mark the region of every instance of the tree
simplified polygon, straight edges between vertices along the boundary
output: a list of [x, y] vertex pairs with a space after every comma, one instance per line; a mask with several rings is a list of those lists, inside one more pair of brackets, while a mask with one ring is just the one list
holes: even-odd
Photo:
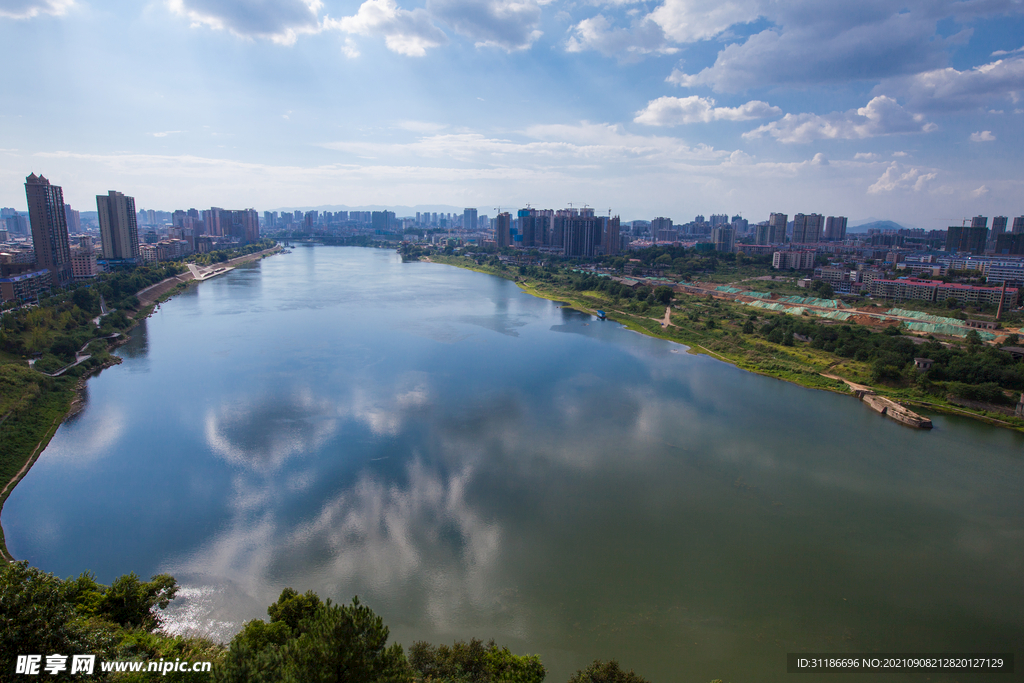
[[516, 656], [505, 647], [499, 648], [493, 640], [485, 645], [480, 639], [473, 639], [469, 642], [459, 641], [449, 647], [445, 645], [433, 646], [424, 642], [417, 642], [410, 648], [409, 661], [415, 674], [424, 681], [465, 681], [475, 683], [542, 683], [547, 672], [536, 655]]
[[149, 582], [141, 582], [138, 576], [134, 572], [117, 578], [105, 592], [98, 606], [99, 614], [124, 627], [137, 627], [151, 631], [160, 625], [160, 617], [153, 612], [154, 608], [165, 609], [176, 595], [178, 587], [174, 578], [166, 574], [155, 575]]
[[29, 566], [27, 562], [4, 563], [0, 570], [0, 666], [1, 676], [10, 675], [15, 669], [15, 659], [18, 654], [80, 653], [90, 651], [94, 646], [70, 599], [68, 583], [50, 574]]
[[743, 326], [742, 331], [745, 334], [753, 334], [754, 330], [753, 321], [747, 320]]
[[617, 661], [613, 660], [606, 662], [596, 660], [585, 669], [579, 670], [569, 678], [569, 683], [650, 683], [645, 679], [632, 671], [623, 671]]
[[674, 294], [672, 288], [665, 286], [659, 286], [654, 290], [653, 295], [655, 301], [664, 305], [668, 305], [672, 299]]
[[[232, 641], [223, 665], [214, 672], [214, 680], [223, 683], [372, 683], [412, 683], [412, 673], [400, 644], [387, 645], [389, 631], [381, 618], [354, 597], [350, 606], [322, 603], [311, 591], [301, 596], [291, 589], [286, 589], [279, 600], [268, 609], [274, 619], [269, 626], [256, 626], [252, 621]], [[283, 626], [298, 617], [296, 625], [282, 642]]]

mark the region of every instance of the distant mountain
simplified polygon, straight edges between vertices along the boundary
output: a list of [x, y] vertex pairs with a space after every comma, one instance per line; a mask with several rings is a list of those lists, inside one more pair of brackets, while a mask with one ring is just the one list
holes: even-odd
[[848, 226], [847, 233], [866, 233], [871, 229], [894, 230], [904, 229], [908, 227], [889, 220], [873, 220], [854, 226]]

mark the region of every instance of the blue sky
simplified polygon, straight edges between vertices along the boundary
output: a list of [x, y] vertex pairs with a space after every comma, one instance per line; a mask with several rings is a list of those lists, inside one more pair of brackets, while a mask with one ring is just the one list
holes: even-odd
[[591, 206], [632, 219], [665, 215], [684, 222], [698, 213], [740, 213], [754, 222], [775, 211], [887, 218], [923, 228], [941, 228], [968, 215], [1024, 215], [1024, 0], [857, 0], [653, 0], [369, 0], [365, 2], [328, 0], [0, 0], [4, 105], [0, 110], [0, 205], [25, 209], [24, 176], [40, 172], [64, 188], [65, 199], [81, 210], [95, 210], [95, 195], [113, 189], [134, 195], [139, 208], [250, 207], [262, 210], [296, 206], [445, 204], [480, 208]]

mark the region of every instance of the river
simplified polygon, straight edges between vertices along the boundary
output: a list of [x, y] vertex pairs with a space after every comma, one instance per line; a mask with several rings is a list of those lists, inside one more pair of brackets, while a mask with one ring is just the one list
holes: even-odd
[[[229, 638], [245, 619], [260, 617], [285, 585], [345, 602], [355, 595], [383, 616], [399, 643], [491, 637], [518, 653], [539, 653], [554, 683], [596, 658], [615, 659], [654, 682], [785, 681], [787, 652], [1008, 652], [1024, 640], [1024, 435], [959, 418], [933, 414], [933, 431], [911, 430], [881, 417], [850, 396], [814, 391], [751, 373], [525, 294], [509, 281], [437, 264], [407, 263], [385, 250], [304, 245], [197, 286], [163, 304], [118, 352], [125, 361], [88, 381], [85, 409], [64, 424], [4, 507], [3, 524], [12, 555], [63, 577], [91, 570], [105, 583], [119, 574], [173, 572], [185, 589], [170, 611], [169, 628]], [[924, 680], [923, 676], [891, 674], [872, 681]]]

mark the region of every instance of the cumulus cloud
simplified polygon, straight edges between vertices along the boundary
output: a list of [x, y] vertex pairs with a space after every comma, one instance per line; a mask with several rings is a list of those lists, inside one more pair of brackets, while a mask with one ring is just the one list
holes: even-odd
[[762, 126], [744, 134], [744, 138], [758, 138], [768, 134], [783, 143], [807, 143], [814, 140], [827, 139], [862, 139], [892, 134], [929, 132], [935, 129], [935, 125], [925, 121], [923, 115], [910, 113], [890, 97], [879, 96], [872, 99], [866, 106], [859, 109], [822, 115], [808, 113], [788, 114], [780, 120]]
[[976, 132], [970, 135], [970, 140], [973, 142], [982, 142], [995, 141], [996, 137], [992, 132], [987, 130], [983, 131]]
[[945, 41], [934, 39], [935, 20], [910, 13], [898, 13], [895, 5], [892, 14], [884, 18], [838, 26], [834, 21], [821, 21], [767, 29], [749, 37], [745, 42], [731, 44], [720, 51], [713, 65], [695, 74], [688, 74], [676, 68], [667, 80], [685, 87], [708, 86], [717, 91], [731, 92], [768, 84], [828, 83], [880, 78], [921, 71], [939, 66], [944, 60]]
[[[418, 8], [411, 11], [399, 8], [394, 0], [367, 0], [360, 7], [355, 15], [336, 20], [329, 18], [324, 20], [324, 29], [335, 29], [348, 33], [362, 35], [384, 35], [387, 48], [402, 55], [420, 57], [425, 55], [428, 49], [438, 47], [449, 42], [446, 34], [433, 24], [429, 15], [425, 10]], [[346, 55], [351, 56], [358, 56], [358, 51], [352, 46], [346, 44]]]
[[316, 33], [320, 30], [319, 11], [322, 7], [321, 0], [252, 0], [245, 2], [238, 0], [167, 0], [172, 11], [191, 20], [194, 25], [205, 25], [218, 30], [227, 30], [240, 37], [269, 39], [281, 44], [292, 45], [300, 34]]
[[680, 50], [667, 45], [666, 38], [660, 26], [647, 18], [636, 21], [628, 28], [613, 28], [612, 23], [602, 13], [582, 21], [571, 28], [572, 34], [566, 43], [566, 52], [582, 52], [588, 50], [596, 50], [607, 56], [614, 56], [623, 61], [634, 61], [648, 54], [674, 54]]
[[683, 124], [724, 120], [731, 121], [742, 121], [768, 117], [781, 114], [780, 108], [758, 100], [750, 101], [738, 107], [716, 107], [714, 99], [695, 96], [681, 98], [665, 96], [649, 102], [646, 108], [636, 113], [634, 122], [655, 126], [671, 126]]
[[0, 17], [20, 19], [32, 18], [40, 14], [63, 15], [69, 7], [74, 6], [74, 0], [0, 0]]
[[667, 0], [650, 14], [651, 20], [658, 24], [672, 40], [682, 43], [694, 42], [713, 38], [732, 26], [753, 21], [761, 15], [761, 2], [757, 0]]
[[920, 191], [925, 188], [926, 184], [937, 177], [937, 173], [933, 172], [924, 173], [921, 169], [915, 167], [907, 168], [894, 161], [870, 188], [866, 191], [871, 194], [889, 193], [900, 190]]
[[971, 192], [970, 195], [973, 198], [979, 198], [989, 194], [990, 191], [988, 187], [984, 185], [982, 185]]
[[536, 0], [428, 0], [427, 9], [432, 15], [449, 26], [458, 33], [473, 40], [478, 47], [483, 46], [497, 47], [509, 51], [529, 48], [543, 33], [538, 29], [541, 15], [540, 3]]
[[904, 77], [886, 80], [876, 88], [876, 92], [887, 93], [899, 92], [914, 109], [953, 111], [977, 109], [994, 99], [1008, 99], [1018, 103], [1024, 94], [1024, 55], [996, 61], [962, 71], [952, 68], [935, 69]]

